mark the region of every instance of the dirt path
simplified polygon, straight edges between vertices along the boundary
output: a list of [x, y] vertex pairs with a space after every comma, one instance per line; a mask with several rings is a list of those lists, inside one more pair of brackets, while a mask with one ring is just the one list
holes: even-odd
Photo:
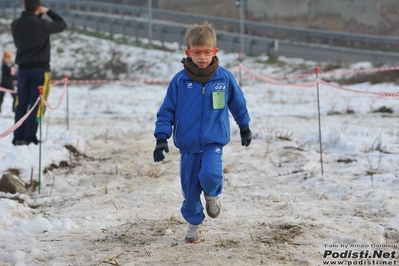
[[[373, 191], [369, 178], [362, 178], [363, 169], [356, 169], [336, 163], [336, 155], [325, 154], [325, 176], [320, 175], [319, 154], [313, 150], [302, 147], [293, 141], [278, 139], [273, 132], [266, 132], [259, 128], [252, 145], [247, 150], [240, 146], [237, 131], [232, 137], [232, 142], [225, 148], [224, 165], [226, 177], [224, 191], [222, 195], [222, 214], [216, 219], [206, 218], [202, 227], [204, 241], [199, 244], [187, 244], [183, 241], [188, 226], [179, 213], [182, 198], [178, 178], [179, 156], [174, 146], [162, 164], [152, 163], [153, 136], [151, 124], [147, 123], [139, 128], [131, 129], [130, 119], [118, 123], [118, 129], [112, 128], [112, 120], [91, 120], [90, 126], [84, 129], [93, 131], [93, 139], [79, 141], [78, 149], [90, 158], [76, 157], [70, 162], [71, 167], [56, 170], [51, 201], [41, 207], [41, 212], [50, 217], [74, 217], [77, 227], [67, 235], [53, 235], [40, 239], [41, 245], [49, 248], [47, 261], [55, 265], [320, 265], [327, 245], [340, 241], [381, 243], [379, 229], [389, 233], [384, 241], [391, 243], [398, 240], [398, 231], [390, 231], [388, 224], [393, 215], [388, 209], [375, 213], [375, 207], [367, 199], [379, 192], [379, 188]], [[290, 126], [315, 122], [302, 118], [290, 117]], [[339, 183], [339, 178], [352, 179], [354, 187], [349, 188]], [[73, 186], [74, 196], [62, 191], [64, 186]], [[87, 125], [89, 121], [79, 121], [80, 125]], [[98, 131], [99, 125], [110, 125]], [[51, 177], [49, 173], [46, 183], [50, 183]], [[76, 123], [71, 127], [80, 128]]]

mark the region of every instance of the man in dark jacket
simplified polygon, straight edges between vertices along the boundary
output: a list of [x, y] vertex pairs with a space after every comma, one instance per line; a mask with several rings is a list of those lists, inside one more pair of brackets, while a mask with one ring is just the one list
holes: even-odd
[[[38, 86], [44, 86], [44, 98], [48, 97], [50, 86], [50, 35], [64, 31], [67, 26], [64, 20], [56, 13], [52, 10], [45, 7], [41, 6], [41, 0], [24, 0], [25, 11], [22, 12], [20, 17], [11, 23], [11, 29], [15, 45], [17, 49], [15, 62], [18, 66], [19, 71], [17, 75], [18, 87], [18, 99], [15, 114], [15, 124], [28, 112], [32, 111], [26, 120], [14, 131], [14, 138], [12, 142], [15, 145], [28, 145], [31, 143], [38, 144], [38, 140], [36, 136], [38, 124], [36, 117], [40, 120], [44, 110], [44, 106], [36, 103], [39, 96]], [[42, 19], [42, 14], [47, 14], [53, 21]]]

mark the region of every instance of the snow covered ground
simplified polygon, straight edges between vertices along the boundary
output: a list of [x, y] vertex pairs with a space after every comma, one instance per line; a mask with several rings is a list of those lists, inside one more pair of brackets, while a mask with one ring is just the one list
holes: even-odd
[[[42, 159], [41, 192], [18, 196], [22, 203], [13, 199], [15, 195], [0, 192], [0, 265], [280, 265], [331, 265], [335, 262], [344, 265], [396, 265], [399, 240], [399, 144], [398, 99], [345, 91], [323, 85], [319, 85], [323, 165], [320, 160], [317, 89], [277, 85], [246, 78], [242, 86], [247, 98], [254, 138], [248, 149], [241, 146], [237, 127], [232, 123], [232, 141], [224, 150], [225, 187], [222, 196], [222, 214], [216, 219], [206, 218], [201, 228], [206, 240], [198, 244], [185, 244], [184, 239], [187, 227], [179, 212], [182, 199], [179, 182], [179, 153], [170, 140], [171, 151], [162, 163], [154, 163], [151, 157], [155, 142], [153, 134], [156, 113], [165, 93], [167, 84], [148, 84], [140, 82], [126, 82], [97, 85], [68, 85], [69, 113], [66, 98], [56, 111], [47, 110], [42, 127]], [[130, 72], [118, 78], [169, 80], [181, 67], [182, 50], [171, 52], [138, 48], [66, 32], [54, 39], [52, 63], [54, 72], [71, 74], [71, 79], [80, 74], [73, 71], [87, 60], [100, 65], [109, 60], [110, 50], [121, 52]], [[11, 135], [0, 140], [0, 175], [13, 168], [19, 169], [21, 177], [26, 183], [38, 178], [39, 146], [12, 146]], [[295, 59], [280, 58], [284, 65], [265, 65], [266, 57], [245, 58], [244, 64], [261, 75], [282, 75], [295, 71], [312, 72], [316, 63]], [[377, 92], [399, 92], [399, 85], [363, 83], [346, 87], [356, 90]], [[13, 125], [10, 94], [6, 94], [0, 118], [0, 134]], [[232, 68], [238, 65], [237, 54], [219, 53], [221, 65]], [[62, 85], [52, 87], [49, 103], [54, 106], [61, 97]], [[3, 49], [14, 49], [9, 35], [2, 34], [0, 39]], [[348, 66], [348, 70], [372, 66], [366, 62]], [[393, 113], [374, 112], [382, 107], [391, 108]], [[138, 60], [143, 67], [137, 67]], [[69, 116], [69, 130], [66, 120]], [[102, 49], [93, 53], [94, 48]]]

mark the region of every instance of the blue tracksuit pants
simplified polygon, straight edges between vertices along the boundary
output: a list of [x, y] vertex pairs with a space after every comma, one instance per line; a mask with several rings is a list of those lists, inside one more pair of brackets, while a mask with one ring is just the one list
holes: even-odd
[[[39, 96], [39, 92], [38, 87], [44, 85], [45, 79], [45, 73], [50, 71], [48, 69], [23, 69], [18, 71], [17, 76], [17, 80], [18, 82], [17, 87], [18, 89], [17, 94], [18, 98], [15, 113], [15, 122], [19, 121], [30, 109], [34, 105], [36, 101]], [[38, 123], [36, 120], [37, 110], [39, 105], [38, 104], [32, 112], [21, 126], [15, 130], [14, 135], [14, 140], [24, 140], [28, 142], [32, 142], [37, 141], [36, 132], [37, 134]]]
[[180, 169], [181, 186], [184, 199], [181, 209], [182, 215], [187, 222], [191, 224], [198, 225], [202, 223], [205, 217], [200, 197], [202, 192], [203, 192], [211, 196], [217, 196], [222, 193], [223, 183], [223, 169], [222, 164], [223, 146], [215, 144], [211, 144], [206, 147], [202, 153], [195, 153], [181, 154]]

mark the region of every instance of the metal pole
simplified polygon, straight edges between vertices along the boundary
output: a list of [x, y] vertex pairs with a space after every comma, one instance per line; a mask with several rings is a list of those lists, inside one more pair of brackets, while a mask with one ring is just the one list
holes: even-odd
[[308, 0], [308, 28], [312, 27], [311, 26], [312, 20], [312, 0]]
[[[69, 130], [69, 91], [67, 88], [66, 93], [66, 122], [67, 130]], [[67, 83], [69, 78], [69, 74], [66, 74], [64, 80], [64, 86], [67, 86]]]
[[152, 24], [152, 0], [148, 0], [148, 32], [149, 46], [150, 50], [152, 47], [152, 37], [153, 33]]
[[66, 121], [67, 129], [69, 132], [69, 93], [67, 89], [66, 94]]
[[39, 167], [38, 171], [39, 175], [38, 182], [38, 192], [40, 195], [41, 191], [41, 170], [42, 152], [42, 116], [39, 121]]
[[242, 54], [243, 53], [239, 52], [239, 60], [240, 64], [239, 71], [239, 84], [241, 88], [242, 85]]
[[241, 36], [240, 45], [240, 52], [243, 53], [245, 52], [244, 47], [244, 19], [245, 21], [244, 14], [244, 1], [246, 0], [240, 0], [240, 38]]
[[[43, 107], [44, 109], [43, 92], [43, 86], [40, 86], [38, 87], [40, 98], [39, 106], [38, 110], [40, 110], [39, 119], [38, 121], [39, 125], [39, 164], [38, 175], [39, 173], [38, 182], [38, 192], [40, 195], [41, 191], [41, 170], [42, 152], [42, 121], [44, 114]], [[39, 107], [42, 106], [42, 108]]]
[[[319, 87], [319, 82], [317, 82], [317, 94], [318, 112], [318, 118], [319, 134], [319, 138], [320, 154], [320, 158], [321, 172], [322, 176], [324, 175], [323, 168], [323, 159], [322, 155], [323, 151], [322, 146], [322, 133], [321, 129], [320, 108], [320, 104]], [[317, 80], [318, 80], [318, 76], [320, 68], [319, 67], [315, 67], [315, 71]]]

